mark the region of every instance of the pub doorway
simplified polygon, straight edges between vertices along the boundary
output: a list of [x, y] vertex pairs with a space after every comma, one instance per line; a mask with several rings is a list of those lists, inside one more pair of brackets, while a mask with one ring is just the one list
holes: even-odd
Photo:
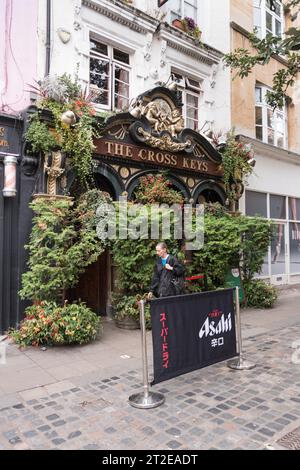
[[[104, 316], [111, 316], [111, 295], [113, 287], [113, 271], [112, 257], [110, 252], [107, 248], [99, 257], [96, 262], [87, 267], [87, 269], [81, 275], [77, 286], [69, 291], [69, 297], [72, 301], [76, 300], [84, 302], [93, 311], [99, 315]], [[95, 179], [96, 187], [102, 191], [109, 193], [112, 199], [116, 200], [116, 193], [114, 188], [110, 181], [101, 174], [95, 173]]]
[[223, 204], [223, 202], [220, 196], [215, 190], [211, 189], [206, 189], [202, 191], [199, 196], [198, 201], [199, 204], [210, 203], [218, 203]]
[[100, 255], [96, 262], [87, 267], [86, 271], [81, 275], [78, 285], [71, 291], [72, 300], [80, 300], [86, 303], [87, 307], [91, 308], [97, 315], [106, 316], [109, 312], [109, 303], [111, 291], [111, 256], [109, 250], [107, 250]]

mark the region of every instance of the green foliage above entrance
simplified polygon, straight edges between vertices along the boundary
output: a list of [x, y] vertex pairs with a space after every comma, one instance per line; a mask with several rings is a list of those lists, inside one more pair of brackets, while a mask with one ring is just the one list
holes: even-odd
[[[94, 150], [93, 139], [97, 134], [94, 108], [91, 102], [92, 97], [82, 90], [77, 79], [74, 80], [69, 76], [65, 74], [58, 77], [46, 77], [38, 87], [33, 87], [39, 95], [38, 110], [32, 117], [25, 138], [30, 145], [33, 152], [41, 152], [42, 154], [59, 149], [67, 154], [72, 159], [72, 166], [81, 185], [88, 187], [91, 179], [92, 167], [92, 155]], [[49, 123], [45, 123], [45, 112], [50, 114], [51, 118]]]

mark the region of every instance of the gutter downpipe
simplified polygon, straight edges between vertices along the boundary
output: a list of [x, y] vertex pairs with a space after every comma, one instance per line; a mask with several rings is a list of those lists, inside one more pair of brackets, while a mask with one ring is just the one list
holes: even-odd
[[46, 57], [45, 72], [45, 76], [48, 76], [50, 72], [50, 58], [51, 38], [51, 0], [47, 0], [46, 21]]

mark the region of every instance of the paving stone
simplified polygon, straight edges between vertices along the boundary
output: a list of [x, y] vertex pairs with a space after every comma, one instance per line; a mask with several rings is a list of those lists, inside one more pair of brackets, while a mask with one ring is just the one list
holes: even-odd
[[34, 430], [30, 430], [32, 431], [27, 431], [23, 433], [24, 437], [29, 438], [37, 436], [39, 434]]
[[11, 437], [13, 438], [9, 439], [9, 443], [13, 445], [23, 442], [22, 441], [20, 438], [21, 437], [15, 436], [17, 437]]
[[175, 440], [172, 440], [168, 442], [167, 441], [166, 446], [170, 449], [175, 450], [180, 448], [181, 447], [181, 443]]
[[49, 431], [51, 428], [49, 425], [44, 425], [39, 427], [38, 426], [38, 430], [41, 432]]
[[260, 431], [260, 433], [265, 435], [271, 437], [275, 434], [274, 431], [272, 431], [266, 428], [262, 428], [258, 430], [259, 433]]
[[117, 430], [115, 428], [111, 427], [104, 429], [105, 432], [109, 434], [112, 434], [117, 432]]
[[63, 425], [67, 423], [66, 422], [65, 420], [58, 420], [60, 421], [56, 421], [51, 424], [55, 427], [58, 427]]
[[65, 439], [61, 438], [56, 438], [52, 440], [53, 444], [58, 445], [63, 444], [65, 441]]
[[166, 430], [166, 433], [170, 434], [174, 436], [179, 436], [181, 433], [180, 429], [176, 428], [170, 428]]
[[81, 431], [77, 430], [77, 431], [72, 432], [68, 435], [68, 439], [72, 439], [77, 437], [81, 435], [82, 435]]
[[289, 413], [285, 414], [284, 413], [283, 418], [287, 419], [291, 421], [293, 421], [297, 419], [298, 419], [298, 417], [291, 414], [287, 414]]

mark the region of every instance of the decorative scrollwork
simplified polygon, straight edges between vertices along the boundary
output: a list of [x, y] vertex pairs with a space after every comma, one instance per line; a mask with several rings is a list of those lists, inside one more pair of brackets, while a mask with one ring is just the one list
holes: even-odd
[[176, 137], [184, 128], [184, 120], [180, 111], [175, 107], [172, 111], [165, 101], [163, 106], [162, 100], [154, 100], [147, 104], [141, 111], [141, 115], [146, 117], [151, 126], [156, 133], [159, 133], [163, 131], [169, 131], [172, 137]]
[[123, 124], [120, 129], [119, 127], [115, 132], [109, 131], [108, 134], [112, 137], [113, 137], [118, 140], [124, 140], [126, 135], [127, 133], [128, 135], [128, 130], [124, 128]]
[[44, 170], [45, 172], [48, 176], [47, 185], [47, 193], [50, 195], [56, 195], [56, 183], [58, 178], [64, 173], [65, 169], [61, 168], [62, 162], [63, 157], [60, 151], [56, 152], [52, 152], [51, 157], [51, 163], [52, 164], [48, 165], [48, 160], [45, 160]]
[[163, 133], [158, 137], [153, 136], [152, 134], [146, 131], [141, 127], [137, 128], [137, 133], [143, 137], [146, 144], [151, 146], [155, 148], [159, 148], [161, 150], [168, 150], [174, 152], [178, 152], [184, 150], [192, 145], [190, 139], [183, 143], [174, 142], [171, 135], [167, 132]]

